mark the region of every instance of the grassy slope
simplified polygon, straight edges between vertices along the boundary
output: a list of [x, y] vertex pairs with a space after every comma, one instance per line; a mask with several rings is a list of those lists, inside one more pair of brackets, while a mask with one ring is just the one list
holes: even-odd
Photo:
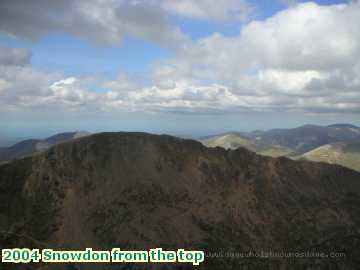
[[229, 133], [224, 135], [217, 136], [207, 139], [201, 141], [205, 146], [210, 147], [221, 147], [227, 149], [235, 149], [239, 147], [244, 147], [251, 150], [255, 149], [255, 145], [254, 142], [249, 139], [240, 136], [236, 134]]
[[338, 164], [355, 170], [360, 171], [360, 143], [351, 143], [349, 144], [330, 144], [319, 147], [302, 155], [300, 158], [304, 158], [308, 160], [328, 163], [333, 164]]
[[287, 156], [291, 156], [294, 152], [293, 150], [287, 147], [278, 145], [271, 145], [260, 151], [257, 151], [257, 153], [262, 155], [274, 157]]
[[240, 147], [244, 147], [250, 150], [262, 155], [275, 157], [286, 156], [293, 154], [293, 150], [287, 147], [279, 145], [265, 145], [260, 146], [254, 141], [250, 139], [242, 137], [240, 135], [232, 133], [228, 134], [222, 135], [209, 138], [201, 141], [205, 146], [210, 147], [221, 147], [227, 149], [236, 149]]

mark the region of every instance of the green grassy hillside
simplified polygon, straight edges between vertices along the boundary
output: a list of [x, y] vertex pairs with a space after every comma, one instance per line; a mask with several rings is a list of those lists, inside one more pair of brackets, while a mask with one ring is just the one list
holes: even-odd
[[289, 147], [278, 145], [267, 145], [259, 143], [254, 139], [244, 137], [236, 133], [230, 133], [216, 136], [202, 140], [201, 141], [205, 146], [210, 147], [221, 147], [227, 149], [236, 149], [240, 147], [248, 148], [247, 149], [262, 155], [274, 157], [287, 156], [293, 154], [293, 150]]
[[233, 133], [229, 133], [227, 134], [221, 135], [209, 138], [201, 141], [205, 146], [210, 147], [221, 147], [227, 149], [236, 149], [240, 147], [244, 147], [250, 150], [256, 151], [255, 150], [255, 144], [251, 139], [245, 138], [237, 134]]
[[313, 150], [306, 153], [300, 157], [308, 160], [315, 161], [324, 162], [332, 164], [338, 164], [355, 170], [360, 171], [360, 142], [356, 142], [354, 143], [346, 143], [328, 144], [317, 148]]

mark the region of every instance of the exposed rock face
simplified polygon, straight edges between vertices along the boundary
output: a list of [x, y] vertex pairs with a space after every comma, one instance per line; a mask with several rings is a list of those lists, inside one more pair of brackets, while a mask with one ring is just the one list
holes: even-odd
[[[171, 250], [179, 248], [202, 250], [206, 252], [224, 252], [301, 251], [343, 252], [347, 257], [339, 258], [266, 259], [262, 258], [209, 258], [197, 269], [356, 269], [360, 263], [360, 173], [339, 166], [290, 160], [285, 158], [274, 159], [260, 156], [241, 148], [237, 150], [226, 150], [219, 148], [207, 148], [197, 142], [166, 136], [158, 136], [139, 133], [102, 133], [55, 146], [43, 154], [30, 157], [0, 166], [0, 247], [20, 246], [61, 249], [82, 249], [89, 247], [104, 249], [115, 247], [132, 250], [160, 247]], [[82, 269], [114, 269], [115, 265], [80, 265], [71, 267]], [[182, 265], [157, 265], [162, 269], [193, 269], [193, 267]], [[65, 265], [53, 266], [47, 269], [64, 269]], [[116, 269], [124, 268], [116, 264]], [[130, 265], [123, 269], [132, 269]], [[150, 269], [143, 266], [139, 269]]]

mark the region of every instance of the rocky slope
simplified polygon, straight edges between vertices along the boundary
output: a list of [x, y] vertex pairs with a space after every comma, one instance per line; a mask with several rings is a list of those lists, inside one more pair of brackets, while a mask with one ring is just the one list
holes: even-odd
[[[160, 136], [138, 133], [102, 133], [58, 145], [41, 154], [12, 162], [0, 166], [0, 247], [22, 246], [42, 248], [49, 247], [56, 249], [82, 249], [86, 247], [105, 249], [116, 247], [132, 250], [160, 247], [171, 250], [179, 248], [202, 250], [206, 252], [239, 252], [284, 251], [341, 252], [347, 256], [339, 258], [230, 258], [225, 256], [209, 258], [197, 269], [356, 269], [360, 263], [360, 173], [339, 166], [278, 158], [262, 157], [245, 149], [227, 150], [220, 148], [207, 148], [198, 142], [166, 136]], [[30, 266], [16, 265], [17, 269], [114, 269], [115, 265], [34, 265]], [[157, 265], [155, 269], [195, 269], [185, 265]], [[116, 265], [116, 269], [134, 269], [132, 265], [124, 266]], [[11, 269], [14, 266], [0, 265], [0, 269]], [[150, 266], [141, 266], [137, 269], [149, 269]]]

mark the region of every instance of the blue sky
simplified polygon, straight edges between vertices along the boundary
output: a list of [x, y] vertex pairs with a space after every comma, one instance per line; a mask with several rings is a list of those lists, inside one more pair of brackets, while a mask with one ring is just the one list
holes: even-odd
[[[179, 0], [174, 1], [156, 0], [152, 2], [112, 1], [80, 1], [76, 4], [66, 0], [51, 4], [36, 0], [31, 2], [5, 1], [0, 4], [0, 24], [0, 110], [0, 134], [43, 136], [55, 131], [85, 129], [93, 131], [108, 130], [141, 130], [157, 132], [203, 135], [228, 130], [246, 130], [276, 127], [289, 127], [307, 123], [324, 124], [344, 121], [359, 124], [359, 107], [356, 80], [360, 67], [352, 59], [359, 54], [358, 34], [352, 25], [359, 25], [355, 14], [359, 7], [359, 2], [321, 0], [315, 2], [307, 1], [227, 0], [223, 2]], [[342, 96], [334, 94], [340, 89], [346, 94]], [[332, 30], [338, 35], [332, 37]]]

